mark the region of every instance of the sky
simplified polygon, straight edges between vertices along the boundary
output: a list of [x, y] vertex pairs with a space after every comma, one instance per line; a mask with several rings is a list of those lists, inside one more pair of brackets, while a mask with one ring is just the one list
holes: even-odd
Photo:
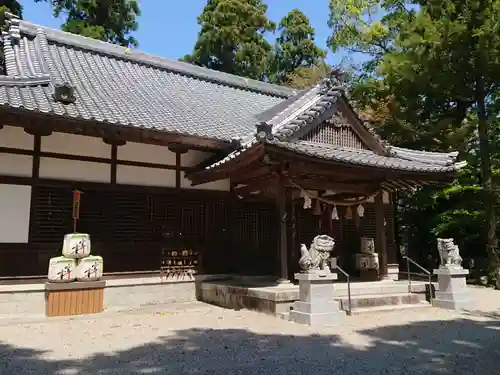
[[[139, 0], [142, 14], [138, 21], [139, 25], [138, 31], [133, 34], [139, 42], [138, 49], [144, 52], [173, 59], [177, 59], [191, 52], [196, 41], [199, 28], [197, 18], [202, 11], [207, 0]], [[268, 7], [268, 17], [276, 23], [291, 10], [297, 8], [303, 11], [310, 20], [316, 31], [316, 40], [319, 46], [327, 50], [326, 41], [330, 34], [330, 30], [327, 25], [329, 9], [327, 0], [266, 0]], [[54, 18], [49, 4], [45, 2], [37, 3], [32, 0], [20, 0], [24, 7], [23, 18], [28, 21], [48, 27], [59, 28], [63, 21]], [[332, 64], [338, 64], [342, 56], [329, 53], [328, 62]]]

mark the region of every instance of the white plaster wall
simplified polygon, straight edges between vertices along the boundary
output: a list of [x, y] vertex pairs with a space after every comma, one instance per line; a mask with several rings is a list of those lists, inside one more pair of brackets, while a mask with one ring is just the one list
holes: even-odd
[[118, 146], [117, 156], [118, 160], [122, 160], [144, 162], [169, 165], [175, 166], [176, 160], [175, 153], [168, 150], [168, 147], [130, 142], [128, 142], [123, 146]]
[[40, 169], [39, 173], [41, 178], [46, 178], [66, 180], [97, 182], [110, 183], [111, 169], [111, 165], [109, 164], [60, 159], [41, 157], [40, 162]]
[[0, 175], [31, 177], [32, 175], [32, 169], [33, 165], [32, 156], [26, 155], [21, 155], [0, 153]]
[[31, 135], [25, 132], [23, 128], [21, 127], [4, 126], [4, 128], [0, 130], [0, 147], [5, 147], [21, 149], [33, 150], [34, 146], [34, 136]]
[[144, 186], [173, 187], [176, 185], [175, 170], [168, 170], [164, 169], [140, 167], [119, 165], [117, 167], [117, 183], [120, 184], [139, 185]]
[[49, 136], [45, 136], [41, 138], [41, 151], [46, 152], [50, 152], [71, 155], [89, 156], [105, 158], [111, 158], [111, 146], [105, 143], [101, 138], [61, 133], [54, 133]]
[[185, 189], [211, 190], [220, 191], [230, 191], [230, 180], [228, 179], [213, 181], [207, 183], [194, 186], [191, 185], [191, 181], [185, 177], [184, 172], [181, 172], [181, 187]]
[[31, 186], [21, 185], [0, 184], [0, 243], [28, 243], [30, 211], [31, 191]]

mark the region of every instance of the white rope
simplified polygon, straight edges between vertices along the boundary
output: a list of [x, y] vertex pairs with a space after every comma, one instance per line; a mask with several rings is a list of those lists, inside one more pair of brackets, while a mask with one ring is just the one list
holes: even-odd
[[301, 190], [302, 194], [307, 197], [311, 199], [311, 198], [316, 199], [321, 202], [336, 206], [353, 206], [362, 204], [375, 197], [379, 192], [374, 193], [369, 196], [361, 198], [355, 201], [335, 201], [329, 200], [319, 196], [313, 196], [310, 194], [304, 189], [303, 188], [292, 181], [289, 182], [295, 187]]

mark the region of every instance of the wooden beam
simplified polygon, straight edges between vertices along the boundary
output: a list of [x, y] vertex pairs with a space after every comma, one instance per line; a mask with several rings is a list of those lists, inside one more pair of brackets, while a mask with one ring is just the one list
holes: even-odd
[[276, 175], [275, 167], [274, 169], [273, 166], [257, 164], [243, 170], [239, 170], [231, 174], [231, 182], [234, 184], [247, 184], [252, 182], [252, 180], [259, 179], [265, 177], [269, 178]]
[[191, 174], [187, 177], [191, 180], [193, 186], [213, 181], [231, 177], [236, 171], [240, 171], [258, 160], [260, 160], [264, 154], [264, 149], [263, 145], [257, 145], [249, 149], [244, 151], [233, 159], [227, 161], [221, 165], [208, 170], [206, 170]]
[[368, 183], [349, 183], [337, 182], [329, 180], [323, 179], [312, 179], [305, 177], [291, 177], [289, 180], [289, 186], [295, 187], [292, 182], [307, 190], [330, 190], [340, 192], [348, 192], [362, 194], [371, 194], [379, 188], [380, 184], [375, 182], [370, 184]]

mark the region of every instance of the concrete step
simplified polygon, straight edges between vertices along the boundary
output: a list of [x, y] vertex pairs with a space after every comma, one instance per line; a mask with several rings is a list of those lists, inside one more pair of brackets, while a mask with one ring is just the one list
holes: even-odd
[[[384, 306], [388, 306], [413, 304], [417, 304], [426, 299], [424, 295], [412, 293], [393, 293], [391, 294], [379, 294], [363, 295], [351, 296], [351, 309]], [[347, 297], [339, 298], [341, 309], [347, 311], [349, 307], [349, 301]]]
[[374, 314], [378, 313], [405, 310], [412, 310], [432, 307], [431, 303], [425, 302], [421, 302], [416, 304], [410, 304], [390, 305], [369, 307], [355, 308], [351, 310], [351, 316], [357, 315], [370, 314]]

